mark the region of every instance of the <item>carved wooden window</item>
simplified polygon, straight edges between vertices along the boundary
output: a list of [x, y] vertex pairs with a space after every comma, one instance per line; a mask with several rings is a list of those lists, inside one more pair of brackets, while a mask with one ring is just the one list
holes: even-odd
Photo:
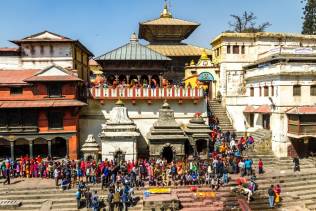
[[316, 85], [311, 85], [310, 88], [310, 96], [316, 96]]
[[264, 96], [269, 96], [269, 91], [268, 86], [264, 86]]
[[233, 54], [239, 54], [239, 46], [238, 45], [234, 45], [233, 48]]
[[23, 88], [21, 87], [11, 87], [10, 90], [10, 95], [21, 95], [23, 92]]
[[64, 116], [63, 112], [59, 111], [49, 111], [48, 114], [48, 125], [49, 129], [63, 129], [63, 120]]
[[293, 88], [293, 96], [301, 96], [301, 86], [299, 85], [294, 85]]
[[229, 45], [227, 45], [227, 54], [231, 54], [231, 46]]
[[250, 87], [250, 96], [254, 96], [254, 87]]
[[26, 126], [37, 126], [38, 122], [38, 119], [36, 110], [28, 109], [24, 110], [23, 109], [22, 116], [23, 125]]
[[241, 46], [241, 54], [245, 54], [245, 46], [243, 46], [245, 45]]
[[48, 97], [54, 98], [55, 97], [61, 97], [62, 95], [62, 88], [61, 84], [51, 84], [47, 85], [47, 91]]

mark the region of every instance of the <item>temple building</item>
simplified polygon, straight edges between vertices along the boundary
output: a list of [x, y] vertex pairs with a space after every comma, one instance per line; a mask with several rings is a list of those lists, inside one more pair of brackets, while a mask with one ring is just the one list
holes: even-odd
[[47, 31], [44, 31], [18, 40], [11, 41], [19, 47], [15, 48], [0, 48], [0, 115], [0, 157], [18, 157], [24, 155], [35, 156], [40, 155], [45, 156], [50, 155], [57, 158], [68, 156], [72, 159], [79, 159], [79, 114], [81, 107], [86, 106], [87, 96], [87, 92], [86, 87], [89, 81], [89, 70], [88, 61], [93, 55], [80, 41], [71, 39], [55, 33]]
[[184, 77], [184, 71], [185, 63], [192, 61], [190, 60], [198, 61], [204, 49], [210, 57], [212, 51], [206, 49], [189, 44], [184, 43], [183, 40], [187, 39], [194, 31], [200, 24], [193, 22], [185, 20], [174, 18], [168, 7], [166, 3], [163, 10], [159, 18], [139, 23], [139, 38], [148, 41], [149, 43], [147, 47], [168, 57], [172, 59], [170, 72], [169, 70], [168, 74], [168, 78], [171, 78], [175, 81], [181, 81]]
[[28, 155], [32, 157], [37, 155], [57, 157], [64, 157], [68, 155], [71, 159], [78, 159], [79, 137], [78, 123], [80, 107], [87, 105], [79, 99], [77, 86], [84, 81], [71, 72], [59, 66], [51, 66], [44, 69], [4, 70], [0, 70], [0, 146], [0, 157], [9, 157], [13, 158]]
[[149, 142], [149, 156], [154, 159], [161, 158], [166, 159], [169, 163], [173, 160], [180, 160], [184, 159], [189, 152], [184, 151], [189, 145], [188, 140], [188, 136], [184, 132], [180, 126], [175, 120], [174, 116], [174, 112], [171, 108], [167, 102], [165, 102], [159, 111], [159, 119], [155, 122], [147, 135]]
[[138, 156], [138, 144], [139, 146], [138, 138], [140, 135], [136, 126], [132, 120], [128, 116], [128, 111], [124, 104], [121, 100], [118, 100], [112, 110], [110, 114], [110, 119], [106, 121], [106, 124], [102, 124], [102, 130], [99, 136], [101, 138], [102, 146], [102, 160], [113, 160], [119, 163], [123, 160], [136, 160]]
[[130, 42], [120, 47], [102, 55], [95, 58], [96, 62], [101, 65], [105, 77], [104, 82], [107, 86], [113, 86], [115, 87], [119, 85], [125, 87], [131, 87], [135, 85], [147, 86], [154, 87], [161, 86], [165, 75], [168, 71], [170, 64], [171, 59], [139, 43], [138, 39], [135, 33], [133, 33], [130, 38]]
[[196, 63], [192, 60], [190, 64], [185, 66], [185, 75], [184, 82], [186, 87], [191, 87], [193, 88], [198, 87], [198, 88], [202, 87], [208, 95], [209, 99], [212, 99], [216, 97], [219, 90], [219, 68], [215, 67], [210, 58], [207, 54], [206, 51], [203, 51], [201, 56], [198, 62]]

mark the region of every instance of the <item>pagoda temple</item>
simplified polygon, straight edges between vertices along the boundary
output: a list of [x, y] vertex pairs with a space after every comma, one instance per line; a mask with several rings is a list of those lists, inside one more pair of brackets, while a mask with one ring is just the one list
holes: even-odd
[[150, 43], [147, 47], [168, 57], [172, 59], [171, 69], [168, 73], [168, 78], [172, 78], [179, 81], [184, 78], [184, 70], [185, 64], [193, 60], [197, 62], [204, 49], [210, 57], [211, 51], [203, 48], [181, 42], [188, 38], [200, 24], [193, 22], [174, 18], [168, 8], [166, 3], [163, 10], [159, 18], [152, 20], [141, 22], [139, 25], [139, 38], [144, 39]]

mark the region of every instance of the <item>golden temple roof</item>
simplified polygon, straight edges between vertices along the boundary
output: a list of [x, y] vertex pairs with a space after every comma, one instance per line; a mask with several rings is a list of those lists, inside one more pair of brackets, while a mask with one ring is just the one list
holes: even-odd
[[203, 53], [204, 50], [207, 55], [211, 55], [211, 51], [212, 50], [199, 47], [193, 45], [185, 44], [180, 44], [176, 45], [147, 45], [147, 47], [166, 56], [201, 56]]
[[197, 23], [188, 21], [175, 18], [159, 18], [157, 19], [156, 19], [148, 21], [141, 23], [143, 25], [189, 25], [198, 26], [199, 24]]

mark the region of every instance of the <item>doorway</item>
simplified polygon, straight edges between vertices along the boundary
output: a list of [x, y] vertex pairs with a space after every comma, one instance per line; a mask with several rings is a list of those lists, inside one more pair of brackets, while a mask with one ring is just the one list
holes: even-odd
[[269, 130], [270, 128], [270, 114], [262, 114], [262, 124], [263, 128]]
[[58, 138], [54, 138], [51, 142], [52, 142], [52, 152], [51, 152], [53, 157], [62, 158], [66, 157], [67, 155], [67, 144], [65, 139], [64, 138], [56, 137]]
[[163, 159], [167, 160], [167, 161], [169, 164], [172, 160], [173, 162], [174, 157], [174, 153], [172, 147], [170, 146], [165, 146], [162, 151], [162, 155], [161, 153]]
[[114, 160], [116, 164], [119, 164], [123, 161], [125, 161], [125, 153], [123, 152], [119, 149], [120, 150], [117, 150], [114, 154]]
[[207, 153], [207, 141], [203, 139], [200, 139], [196, 141], [196, 149], [198, 154], [201, 154], [206, 155]]

